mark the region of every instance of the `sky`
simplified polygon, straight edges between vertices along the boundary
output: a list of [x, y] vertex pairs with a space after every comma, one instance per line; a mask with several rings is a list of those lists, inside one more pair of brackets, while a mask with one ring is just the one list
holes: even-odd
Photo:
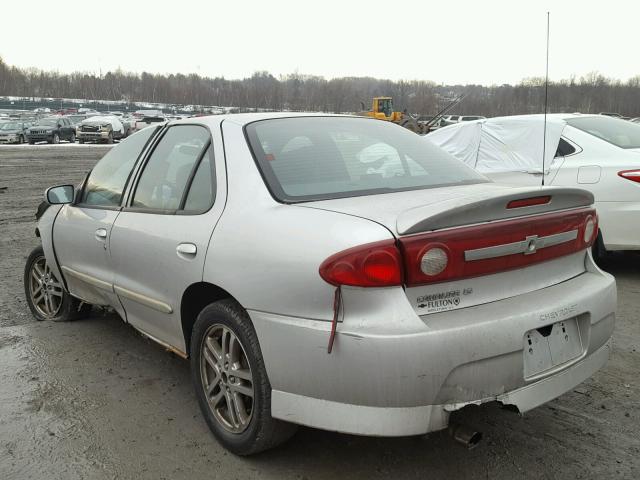
[[551, 12], [549, 77], [555, 81], [596, 71], [606, 76], [625, 80], [640, 73], [638, 20], [640, 16], [639, 0], [470, 0], [413, 1], [343, 0], [294, 1], [286, 0], [154, 0], [64, 1], [65, 8], [52, 8], [52, 0], [29, 0], [29, 9], [21, 9], [23, 16], [0, 19], [0, 55], [7, 64], [63, 72], [82, 71], [98, 73], [119, 68], [130, 72], [177, 73], [243, 78], [263, 69], [277, 76], [295, 72], [326, 77], [367, 76], [397, 80], [429, 80], [446, 84], [491, 84], [516, 83], [524, 78], [545, 76], [546, 11]]

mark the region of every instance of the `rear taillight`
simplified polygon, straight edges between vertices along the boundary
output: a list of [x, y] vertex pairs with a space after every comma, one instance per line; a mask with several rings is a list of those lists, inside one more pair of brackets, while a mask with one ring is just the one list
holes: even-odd
[[640, 183], [640, 170], [624, 170], [624, 171], [617, 172], [619, 176], [628, 180], [638, 183]]
[[531, 216], [465, 227], [453, 228], [434, 232], [403, 237], [399, 241], [404, 263], [405, 285], [411, 286], [448, 281], [490, 274], [523, 267], [580, 251], [591, 246], [597, 235], [597, 217], [593, 208]]
[[329, 283], [336, 286], [345, 285], [364, 287], [379, 287], [398, 286], [402, 284], [403, 274], [402, 269], [403, 261], [394, 240], [388, 240], [363, 245], [342, 251], [326, 259], [321, 265], [319, 271], [322, 278]]
[[363, 287], [415, 286], [486, 275], [519, 268], [549, 260], [580, 251], [592, 246], [597, 236], [598, 222], [595, 210], [590, 208], [576, 210], [535, 215], [465, 227], [459, 227], [433, 232], [402, 237], [397, 242], [390, 240], [362, 245], [334, 254], [322, 263], [319, 270], [321, 277], [330, 284], [337, 286], [345, 285]]

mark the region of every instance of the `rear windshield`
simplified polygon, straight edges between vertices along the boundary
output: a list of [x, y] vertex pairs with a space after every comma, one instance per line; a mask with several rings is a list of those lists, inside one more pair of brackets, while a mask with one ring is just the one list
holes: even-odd
[[487, 179], [419, 135], [392, 123], [372, 119], [329, 117], [297, 117], [257, 121], [246, 126], [246, 133], [255, 158], [271, 192], [278, 200], [288, 202], [318, 200], [438, 187], [448, 185], [460, 185], [486, 182]]
[[567, 124], [617, 146], [624, 149], [636, 148], [640, 148], [640, 125], [624, 120], [603, 115], [598, 117], [571, 118], [566, 120]]

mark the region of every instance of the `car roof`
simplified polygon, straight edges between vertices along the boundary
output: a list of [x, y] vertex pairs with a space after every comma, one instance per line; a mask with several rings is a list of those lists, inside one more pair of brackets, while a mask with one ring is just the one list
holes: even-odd
[[322, 117], [353, 117], [367, 119], [372, 119], [369, 117], [363, 117], [352, 115], [325, 113], [320, 113], [282, 112], [264, 112], [259, 113], [243, 113], [233, 114], [213, 115], [187, 118], [171, 122], [171, 124], [193, 123], [197, 123], [209, 125], [215, 125], [219, 124], [223, 121], [228, 121], [243, 126], [256, 121], [263, 120], [283, 118]]

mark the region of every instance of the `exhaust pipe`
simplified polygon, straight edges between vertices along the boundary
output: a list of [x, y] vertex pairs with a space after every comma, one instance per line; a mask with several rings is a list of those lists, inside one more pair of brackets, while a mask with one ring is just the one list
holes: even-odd
[[482, 433], [474, 430], [467, 426], [460, 424], [454, 424], [449, 425], [448, 431], [450, 435], [455, 441], [464, 446], [469, 450], [470, 450], [478, 446], [482, 438]]

